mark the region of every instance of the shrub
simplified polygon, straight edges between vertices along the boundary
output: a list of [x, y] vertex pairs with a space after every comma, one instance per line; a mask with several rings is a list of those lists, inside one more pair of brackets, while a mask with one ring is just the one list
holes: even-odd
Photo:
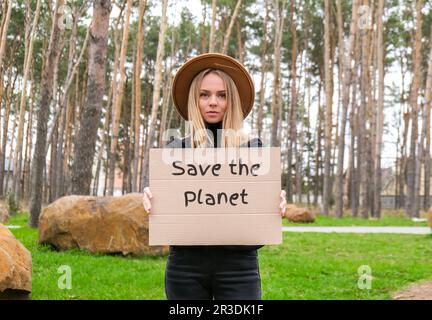
[[7, 199], [9, 215], [12, 216], [18, 214], [21, 209], [19, 203], [16, 198], [14, 193], [13, 192], [9, 192], [7, 195]]

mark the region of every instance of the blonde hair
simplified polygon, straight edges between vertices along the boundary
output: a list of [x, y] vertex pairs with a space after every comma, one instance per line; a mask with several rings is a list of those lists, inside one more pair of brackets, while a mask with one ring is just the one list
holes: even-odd
[[213, 69], [207, 69], [200, 72], [193, 80], [190, 87], [188, 99], [188, 111], [189, 127], [191, 139], [191, 148], [214, 146], [214, 142], [205, 127], [205, 121], [200, 111], [199, 104], [200, 87], [204, 77], [209, 74], [213, 74], [217, 75], [223, 80], [226, 92], [227, 108], [222, 121], [222, 126], [221, 147], [239, 147], [246, 139], [243, 129], [243, 113], [240, 98], [237, 87], [231, 77], [221, 70]]

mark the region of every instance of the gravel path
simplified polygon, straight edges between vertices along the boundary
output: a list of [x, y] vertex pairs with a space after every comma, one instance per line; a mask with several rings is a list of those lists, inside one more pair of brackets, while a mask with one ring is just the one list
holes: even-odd
[[429, 281], [424, 283], [418, 284], [413, 284], [411, 285], [407, 288], [396, 293], [393, 297], [393, 299], [398, 300], [432, 300], [432, 281]]

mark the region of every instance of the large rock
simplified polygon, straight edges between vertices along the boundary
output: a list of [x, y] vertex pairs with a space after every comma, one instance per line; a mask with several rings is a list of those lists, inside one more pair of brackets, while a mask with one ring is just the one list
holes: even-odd
[[310, 210], [305, 208], [301, 208], [291, 204], [290, 204], [286, 206], [286, 213], [285, 215], [287, 219], [291, 222], [314, 222], [315, 220], [315, 216]]
[[168, 253], [168, 246], [148, 246], [149, 230], [148, 214], [144, 209], [142, 201], [144, 195], [136, 193], [117, 197], [71, 196], [62, 197], [45, 208], [41, 215], [39, 223], [39, 242], [52, 245], [59, 250], [65, 250], [73, 248], [85, 249], [95, 253], [121, 253], [125, 255], [130, 254], [139, 256], [144, 255], [159, 255]]
[[9, 213], [7, 207], [6, 207], [0, 203], [0, 223], [6, 223], [9, 219]]
[[0, 299], [22, 299], [28, 298], [31, 291], [32, 262], [30, 253], [14, 236], [6, 227], [0, 224]]

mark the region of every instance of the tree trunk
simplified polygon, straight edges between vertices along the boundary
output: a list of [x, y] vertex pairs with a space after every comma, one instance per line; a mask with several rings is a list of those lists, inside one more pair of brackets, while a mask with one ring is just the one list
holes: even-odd
[[400, 199], [400, 207], [402, 207], [406, 208], [407, 203], [406, 205], [407, 200], [405, 196], [405, 188], [404, 188], [407, 183], [407, 164], [408, 160], [407, 153], [407, 144], [408, 138], [409, 122], [410, 116], [409, 112], [404, 112], [403, 116], [404, 120], [404, 126], [403, 139], [401, 149], [401, 156], [400, 175], [401, 175], [399, 187]]
[[100, 112], [103, 100], [102, 100], [105, 88], [105, 67], [108, 37], [109, 19], [111, 8], [111, 1], [107, 0], [98, 0], [94, 2], [92, 23], [90, 33], [90, 42], [88, 64], [88, 76], [85, 107], [81, 116], [80, 125], [80, 129], [76, 136], [74, 162], [72, 172], [72, 193], [88, 195], [90, 191], [93, 161], [97, 136], [97, 131], [100, 119]]
[[17, 125], [18, 115], [18, 111], [17, 113], [18, 107], [18, 101], [17, 101], [14, 106], [14, 113], [13, 111], [14, 116], [12, 134], [12, 136], [10, 144], [11, 147], [9, 153], [9, 158], [8, 156], [9, 162], [6, 177], [4, 189], [6, 190], [6, 192], [10, 191], [9, 185], [9, 181], [12, 170], [13, 172], [12, 162], [13, 161], [11, 161], [14, 150], [12, 147], [14, 145], [15, 137], [15, 133]]
[[55, 124], [54, 125], [54, 129], [52, 141], [53, 146], [50, 150], [50, 154], [49, 171], [48, 178], [49, 176], [49, 194], [48, 192], [49, 199], [49, 203], [51, 203], [55, 200], [54, 198], [54, 194], [55, 196], [57, 186], [56, 185], [56, 180], [55, 169], [57, 165], [56, 163], [57, 161], [57, 147], [59, 135], [59, 124], [57, 123]]
[[160, 91], [162, 75], [162, 65], [164, 54], [165, 37], [165, 33], [167, 25], [167, 8], [168, 0], [163, 0], [162, 5], [162, 12], [161, 25], [159, 35], [157, 53], [155, 67], [154, 85], [153, 89], [152, 104], [152, 108], [150, 122], [150, 127], [147, 135], [146, 144], [145, 142], [144, 161], [143, 175], [144, 177], [143, 182], [143, 186], [149, 186], [149, 155], [150, 149], [153, 145], [158, 112], [159, 106], [160, 95]]
[[150, 108], [151, 110], [150, 100], [148, 97], [152, 96], [151, 95], [151, 88], [149, 84], [148, 83], [148, 75], [146, 75], [145, 80], [144, 82], [147, 84], [145, 88], [146, 92], [146, 94], [147, 100], [146, 98], [144, 110], [143, 128], [143, 132], [141, 144], [140, 167], [141, 167], [140, 174], [141, 174], [140, 179], [140, 190], [144, 190], [142, 189], [146, 186], [145, 184], [146, 174], [145, 170], [146, 164], [146, 156], [145, 158], [146, 150], [146, 140], [148, 136], [148, 120], [150, 117]]
[[345, 126], [347, 121], [347, 117], [349, 104], [349, 94], [351, 82], [351, 67], [352, 54], [354, 47], [358, 21], [358, 0], [353, 1], [352, 6], [352, 18], [350, 26], [350, 32], [347, 52], [345, 52], [344, 43], [342, 9], [341, 0], [337, 0], [338, 39], [339, 51], [340, 82], [342, 85], [342, 115], [338, 145], [338, 154], [336, 180], [335, 211], [337, 217], [342, 217], [344, 205], [343, 201], [344, 181], [343, 171], [345, 147]]
[[326, 116], [325, 133], [325, 158], [324, 163], [325, 165], [324, 170], [323, 213], [324, 215], [328, 215], [331, 197], [331, 182], [330, 171], [331, 149], [332, 127], [332, 91], [333, 83], [332, 85], [333, 70], [332, 66], [333, 62], [330, 56], [330, 21], [331, 7], [330, 0], [325, 0], [324, 36], [324, 57], [325, 79], [326, 105], [326, 111], [325, 118]]
[[431, 23], [430, 32], [430, 39], [429, 44], [430, 48], [428, 60], [428, 67], [426, 84], [425, 91], [424, 121], [423, 122], [424, 134], [426, 141], [425, 140], [426, 145], [423, 153], [424, 155], [424, 197], [423, 208], [426, 212], [430, 207], [430, 183], [431, 161], [430, 150], [431, 146], [430, 135], [430, 110], [432, 107], [432, 25]]
[[232, 31], [233, 26], [238, 14], [239, 10], [241, 6], [242, 0], [237, 0], [236, 6], [233, 13], [232, 12], [231, 18], [227, 31], [225, 35], [223, 44], [222, 51], [223, 54], [227, 54], [229, 42]]
[[[293, 186], [292, 175], [292, 165], [293, 157], [297, 154], [292, 147], [296, 145], [296, 137], [297, 129], [296, 125], [297, 119], [297, 52], [298, 48], [297, 43], [297, 36], [296, 23], [294, 19], [295, 1], [291, 0], [290, 9], [290, 32], [292, 36], [291, 70], [291, 106], [289, 114], [289, 130], [287, 148], [287, 168], [286, 191], [288, 202], [293, 202], [293, 191], [292, 184]], [[299, 195], [298, 185], [297, 187], [297, 192]]]
[[241, 27], [241, 23], [239, 19], [237, 17], [236, 22], [236, 32], [237, 36], [238, 52], [238, 59], [241, 64], [244, 64], [245, 51], [244, 47], [245, 49], [244, 41], [242, 37]]
[[69, 194], [70, 182], [70, 159], [72, 139], [72, 124], [74, 116], [74, 111], [76, 104], [76, 99], [71, 98], [67, 105], [66, 123], [65, 130], [65, 145], [64, 150], [63, 164], [62, 162], [63, 167], [62, 171], [63, 173], [61, 182], [62, 184], [63, 195]]
[[302, 120], [300, 128], [300, 141], [299, 148], [295, 150], [296, 156], [296, 192], [297, 194], [296, 199], [298, 203], [302, 203], [302, 187], [303, 175], [302, 170], [303, 172], [302, 163], [303, 156], [304, 140], [304, 123], [303, 121], [304, 115], [303, 113], [300, 115]]
[[[307, 87], [307, 120], [308, 118], [307, 125], [306, 134], [307, 140], [307, 144], [310, 145], [312, 141], [311, 134], [311, 110], [312, 102], [311, 89], [312, 85], [310, 79], [306, 78], [305, 80], [305, 84]], [[307, 190], [307, 204], [309, 208], [311, 204], [311, 200], [310, 196], [312, 183], [311, 172], [311, 154], [310, 150], [307, 150], [307, 165], [306, 165], [307, 185], [306, 192]], [[309, 68], [311, 64], [309, 60], [309, 64], [307, 64], [307, 68]], [[306, 49], [307, 53], [308, 52], [310, 51]], [[306, 38], [305, 41], [306, 43]]]
[[[316, 143], [315, 166], [315, 177], [314, 196], [314, 200], [313, 202], [316, 207], [318, 205], [318, 201], [320, 186], [320, 167], [321, 154], [322, 148], [321, 149], [322, 126], [322, 116], [321, 95], [322, 81], [318, 81], [318, 92], [317, 96], [318, 100], [318, 114], [316, 124], [317, 122], [316, 129], [316, 137], [315, 139]], [[289, 201], [288, 197], [286, 201]]]
[[408, 194], [406, 203], [407, 207], [407, 215], [410, 217], [418, 217], [419, 202], [418, 199], [417, 186], [419, 183], [419, 170], [418, 165], [416, 165], [417, 156], [418, 126], [418, 98], [422, 72], [421, 70], [422, 30], [422, 16], [423, 0], [418, 0], [416, 3], [416, 19], [415, 46], [413, 52], [413, 77], [411, 91], [411, 124], [412, 122], [411, 132], [410, 155], [408, 161], [407, 174], [408, 182], [407, 180]]
[[108, 195], [114, 195], [115, 166], [116, 168], [116, 156], [118, 140], [120, 119], [121, 113], [121, 106], [123, 97], [125, 81], [125, 62], [128, 44], [129, 28], [129, 24], [132, 8], [132, 0], [127, 0], [127, 8], [124, 26], [120, 59], [119, 67], [120, 71], [120, 80], [117, 86], [117, 94], [113, 104], [114, 112], [113, 114], [112, 125], [113, 130], [110, 148], [109, 165], [109, 178]]
[[216, 27], [215, 25], [217, 5], [217, 0], [212, 0], [212, 16], [210, 32], [209, 47], [209, 51], [207, 52], [214, 52], [215, 50], [215, 31]]
[[[32, 151], [33, 143], [33, 135], [31, 134], [33, 130], [33, 113], [35, 102], [35, 94], [36, 90], [34, 85], [32, 85], [31, 96], [31, 101], [28, 120], [26, 135], [25, 156], [24, 162], [23, 179], [23, 199], [28, 203], [29, 198], [28, 198], [31, 191], [30, 186], [30, 159]], [[31, 82], [33, 83], [34, 79], [32, 74]]]
[[[366, 122], [370, 122], [370, 118], [368, 116], [368, 105], [370, 96], [369, 91], [370, 74], [369, 69], [370, 43], [369, 41], [370, 25], [364, 25], [361, 31], [361, 82], [361, 100], [359, 113], [358, 148], [358, 176], [360, 179], [360, 189], [359, 193], [361, 214], [363, 218], [369, 218], [369, 209], [370, 205], [368, 192], [370, 187], [370, 184], [368, 170], [368, 162], [369, 142], [368, 133], [366, 129]], [[369, 1], [368, 0], [364, 1], [364, 8], [369, 8]]]
[[360, 176], [359, 177], [360, 169], [360, 165], [359, 161], [360, 157], [359, 134], [360, 127], [358, 117], [359, 113], [359, 109], [357, 101], [357, 92], [359, 84], [358, 73], [361, 55], [360, 42], [360, 37], [358, 36], [355, 41], [355, 62], [354, 69], [352, 73], [351, 86], [352, 90], [351, 109], [350, 123], [351, 129], [351, 171], [350, 178], [351, 176], [350, 189], [350, 203], [353, 217], [357, 217], [359, 208]]
[[24, 67], [23, 80], [23, 86], [21, 95], [19, 117], [18, 134], [15, 151], [14, 158], [14, 188], [16, 202], [20, 200], [20, 181], [22, 157], [22, 146], [24, 130], [25, 113], [26, 109], [27, 89], [27, 85], [30, 69], [33, 59], [33, 52], [34, 44], [36, 36], [39, 17], [40, 14], [41, 2], [42, 1], [38, 0], [33, 22], [32, 26], [31, 37], [29, 44], [28, 50], [26, 50], [26, 62]]
[[268, 44], [267, 35], [268, 13], [268, 0], [264, 0], [265, 2], [265, 14], [263, 24], [263, 35], [262, 42], [263, 42], [261, 54], [261, 66], [260, 89], [260, 102], [258, 107], [257, 126], [256, 125], [259, 139], [262, 137], [263, 123], [263, 113], [265, 105], [265, 93], [266, 89], [265, 82], [266, 84], [267, 66], [267, 59], [266, 59]]
[[[368, 161], [367, 159], [368, 167], [368, 198], [369, 210], [373, 218], [375, 213], [374, 207], [375, 203], [375, 179], [374, 175], [375, 163], [375, 148], [377, 133], [377, 125], [378, 111], [376, 95], [377, 81], [377, 48], [377, 42], [378, 38], [377, 33], [377, 28], [373, 28], [370, 34], [369, 40], [371, 51], [370, 49], [368, 60], [371, 61], [367, 64], [370, 65], [369, 70], [372, 70], [367, 88], [368, 99], [367, 106], [367, 113], [370, 118], [369, 137], [368, 142]], [[377, 15], [379, 10], [375, 10], [372, 25], [374, 26], [378, 19]]]
[[[57, 109], [57, 113], [54, 122], [53, 127], [58, 128], [56, 142], [52, 144], [51, 150], [55, 150], [55, 154], [56, 158], [51, 158], [51, 164], [54, 164], [52, 173], [53, 177], [51, 178], [53, 189], [51, 192], [51, 202], [63, 195], [63, 172], [64, 154], [63, 149], [64, 135], [66, 123], [67, 103], [68, 91], [73, 79], [73, 74], [71, 74], [73, 69], [73, 63], [75, 59], [77, 36], [77, 25], [78, 19], [76, 7], [74, 3], [73, 8], [73, 13], [74, 21], [72, 27], [71, 36], [69, 41], [68, 65], [66, 79], [66, 86], [60, 99], [60, 103]], [[86, 40], [84, 43], [83, 51], [84, 51]], [[48, 140], [47, 147], [50, 143]]]
[[274, 78], [274, 84], [271, 104], [272, 120], [271, 145], [275, 147], [281, 146], [280, 145], [278, 133], [279, 121], [279, 112], [281, 101], [281, 91], [280, 87], [281, 77], [281, 48], [283, 32], [285, 7], [285, 3], [284, 1], [281, 9], [279, 6], [279, 0], [274, 0], [275, 25], [274, 56], [274, 66], [273, 70]]
[[384, 113], [384, 51], [383, 28], [383, 23], [382, 18], [384, 14], [384, 0], [379, 0], [377, 16], [378, 20], [377, 33], [377, 52], [378, 74], [378, 101], [377, 108], [376, 131], [375, 154], [375, 163], [374, 176], [375, 180], [374, 185], [375, 189], [374, 194], [375, 195], [374, 202], [374, 211], [373, 216], [377, 218], [381, 217], [381, 193], [382, 189], [381, 172], [381, 155], [383, 131]]
[[[72, 68], [73, 59], [69, 53], [69, 64], [67, 73], [66, 78], [65, 86], [62, 93], [59, 106], [56, 110], [56, 112], [53, 118], [53, 125], [51, 129], [48, 134], [48, 138], [47, 140], [45, 153], [46, 151], [46, 154], [51, 143], [52, 137], [54, 131], [55, 125], [58, 121], [63, 109], [64, 109], [67, 102], [68, 93], [74, 77], [82, 60], [84, 54], [87, 48], [88, 41], [90, 33], [90, 29], [89, 28], [82, 47], [80, 55]], [[72, 37], [73, 41], [76, 41], [76, 38]]]
[[[141, 157], [141, 174], [140, 183], [141, 183], [140, 187], [141, 189], [145, 187], [145, 184], [144, 186], [146, 172], [145, 171], [145, 154], [146, 142], [148, 137], [149, 129], [150, 131], [149, 124], [151, 121], [152, 101], [152, 97], [153, 87], [148, 76], [146, 76], [146, 95], [147, 99], [146, 99], [144, 111], [144, 121], [142, 142]], [[181, 120], [182, 123], [186, 123], [185, 122]]]
[[135, 64], [135, 78], [134, 83], [135, 89], [134, 93], [135, 97], [134, 102], [135, 121], [134, 126], [134, 155], [132, 177], [132, 192], [139, 192], [138, 186], [139, 182], [139, 162], [140, 158], [139, 154], [140, 148], [140, 139], [141, 117], [140, 119], [141, 111], [141, 82], [142, 56], [144, 44], [144, 31], [143, 33], [144, 25], [143, 26], [145, 12], [147, 4], [147, 0], [140, 0], [139, 5], [138, 31], [137, 36], [137, 48]]
[[[124, 135], [123, 139], [124, 143], [122, 145], [124, 146], [123, 150], [123, 156], [122, 179], [122, 195], [126, 193], [130, 193], [131, 192], [130, 165], [131, 161], [130, 160], [131, 155], [130, 150], [130, 137], [131, 117], [131, 113], [129, 109], [130, 104], [128, 100], [128, 95], [125, 95], [124, 103], [122, 106], [124, 110], [123, 113], [123, 121]], [[125, 86], [127, 92], [128, 83], [128, 79], [126, 79]]]
[[173, 77], [172, 76], [172, 71], [176, 63], [176, 52], [178, 51], [177, 47], [176, 38], [176, 31], [174, 27], [172, 32], [170, 64], [168, 70], [165, 74], [165, 81], [166, 85], [164, 86], [163, 93], [162, 115], [159, 133], [159, 146], [162, 146], [169, 141], [166, 141], [167, 137], [164, 137], [164, 133], [167, 128], [167, 120], [169, 105], [171, 100], [171, 96], [170, 94], [172, 86]]
[[[102, 167], [103, 157], [104, 150], [106, 145], [110, 145], [107, 141], [109, 140], [108, 133], [109, 135], [109, 127], [111, 116], [110, 108], [108, 106], [105, 115], [104, 126], [102, 130], [101, 141], [99, 148], [98, 153], [96, 164], [96, 171], [94, 180], [93, 195], [98, 195], [99, 184], [100, 176], [100, 171]], [[108, 100], [108, 105], [112, 98], [114, 89], [111, 85], [109, 89]], [[107, 181], [107, 173], [106, 166], [104, 166], [103, 169], [105, 173], [105, 178], [104, 182]], [[106, 192], [106, 182], [104, 185], [104, 191], [103, 195], [105, 196]], [[108, 150], [106, 151], [107, 155], [108, 155]]]
[[[3, 15], [2, 23], [0, 26], [0, 81], [0, 105], [2, 100], [3, 94], [3, 76], [5, 69], [4, 67], [3, 69], [3, 60], [6, 49], [7, 41], [7, 35], [12, 9], [12, 0], [8, 0], [6, 4], [6, 2], [3, 4], [7, 5], [7, 11], [5, 15]], [[0, 150], [0, 157], [2, 153], [2, 150]]]
[[206, 30], [206, 21], [207, 11], [207, 7], [206, 3], [203, 3], [202, 8], [202, 14], [203, 20], [201, 24], [201, 53], [205, 53], [207, 50]]
[[36, 143], [32, 163], [32, 189], [30, 201], [30, 218], [29, 225], [35, 229], [38, 225], [40, 212], [42, 207], [43, 175], [46, 158], [45, 149], [47, 129], [47, 125], [49, 114], [49, 109], [53, 96], [53, 87], [55, 74], [58, 71], [56, 67], [60, 56], [59, 46], [61, 37], [61, 31], [58, 22], [61, 15], [58, 11], [59, 7], [64, 4], [64, 0], [58, 0], [53, 18], [52, 31], [48, 51], [47, 59], [44, 67], [42, 79], [40, 101], [39, 108], [37, 112], [37, 130]]
[[1, 148], [2, 152], [0, 154], [0, 197], [4, 197], [4, 186], [3, 188], [4, 182], [5, 170], [6, 148], [8, 134], [10, 113], [11, 109], [13, 88], [15, 87], [16, 80], [19, 73], [15, 73], [15, 76], [12, 82], [12, 68], [9, 68], [9, 72], [8, 77], [9, 81], [7, 90], [6, 95], [4, 116], [4, 120], [1, 143]]

